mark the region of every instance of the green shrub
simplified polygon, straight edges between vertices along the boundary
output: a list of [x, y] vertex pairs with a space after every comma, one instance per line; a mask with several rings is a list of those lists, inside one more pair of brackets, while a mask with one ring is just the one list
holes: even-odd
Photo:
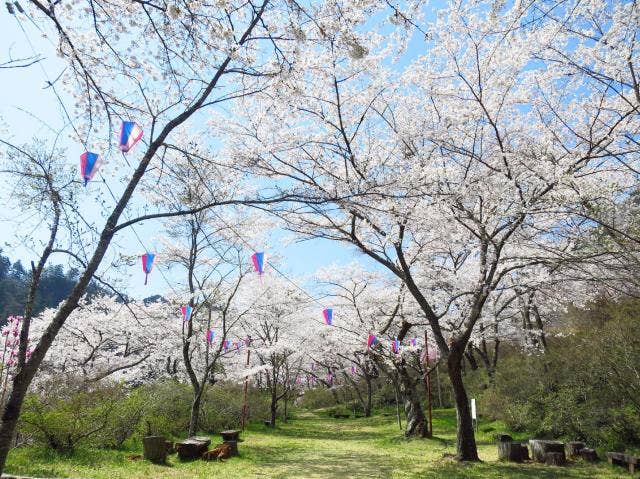
[[[238, 428], [241, 423], [243, 400], [243, 385], [225, 382], [217, 384], [208, 388], [201, 404], [200, 429], [205, 432], [211, 434], [216, 433], [222, 430]], [[269, 417], [269, 399], [267, 393], [253, 388], [249, 388], [247, 398], [247, 422], [262, 421]]]
[[142, 390], [138, 388], [128, 392], [114, 404], [115, 414], [111, 414], [104, 429], [99, 432], [96, 439], [98, 446], [116, 449], [120, 449], [125, 441], [134, 435], [138, 430], [142, 420], [145, 415], [146, 399]]
[[[561, 337], [549, 338], [549, 350], [545, 353], [526, 354], [512, 350], [502, 356], [493, 384], [489, 389], [470, 391], [479, 395], [481, 410], [494, 419], [501, 419], [514, 431], [527, 431], [533, 436], [586, 441], [589, 445], [614, 450], [633, 449], [640, 446], [640, 376], [640, 337], [628, 332], [637, 330], [639, 301], [619, 303], [598, 302], [583, 318], [575, 310], [572, 314], [578, 316]], [[468, 384], [475, 384], [474, 380], [468, 380]]]
[[42, 393], [32, 393], [28, 395], [23, 406], [19, 429], [22, 434], [32, 438], [35, 442], [43, 444], [61, 453], [68, 453], [73, 451], [79, 443], [92, 441], [101, 433], [106, 431], [109, 424], [118, 414], [118, 404], [127, 395], [123, 385], [111, 383], [97, 383], [88, 385], [74, 378], [66, 377], [49, 380], [42, 388]]
[[189, 385], [170, 380], [141, 386], [135, 392], [145, 398], [144, 416], [142, 419], [140, 431], [141, 435], [162, 435], [169, 438], [179, 438], [184, 436], [188, 430], [192, 397], [192, 390]]
[[334, 406], [337, 404], [337, 396], [328, 389], [319, 387], [313, 389], [305, 390], [303, 395], [298, 404], [300, 408], [305, 409], [312, 410], [326, 408]]

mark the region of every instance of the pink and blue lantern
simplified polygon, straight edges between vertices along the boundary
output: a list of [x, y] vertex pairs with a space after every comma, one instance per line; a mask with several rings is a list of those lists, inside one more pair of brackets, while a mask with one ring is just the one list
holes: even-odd
[[351, 373], [353, 376], [357, 375], [357, 368], [356, 366], [352, 366], [351, 369]]
[[210, 329], [208, 329], [206, 333], [206, 339], [209, 345], [213, 344], [214, 339], [215, 335], [214, 331]]
[[324, 320], [326, 325], [331, 326], [333, 321], [333, 311], [331, 308], [327, 308], [323, 310], [323, 312]]
[[378, 341], [375, 335], [369, 334], [367, 341], [367, 349], [369, 349], [374, 346], [377, 342]]
[[264, 263], [265, 253], [263, 252], [255, 252], [251, 257], [255, 271], [261, 276], [264, 274]]
[[414, 347], [417, 346], [417, 337], [416, 339], [415, 337], [410, 340], [410, 345]]
[[150, 253], [146, 253], [141, 257], [142, 261], [143, 272], [145, 273], [145, 280], [144, 284], [147, 285], [148, 275], [151, 273], [155, 256], [155, 254]]
[[223, 348], [225, 352], [227, 352], [229, 348], [229, 342], [228, 340], [224, 340], [223, 343]]
[[396, 337], [392, 343], [392, 350], [394, 354], [398, 354], [400, 350], [400, 342]]
[[182, 314], [182, 318], [184, 322], [190, 321], [193, 311], [193, 307], [189, 305], [187, 305], [181, 307]]
[[84, 187], [93, 178], [98, 169], [100, 165], [100, 157], [98, 154], [91, 152], [87, 151], [80, 156], [80, 169], [81, 175], [84, 181]]
[[143, 131], [141, 127], [135, 122], [131, 121], [123, 121], [121, 127], [119, 145], [120, 150], [125, 153], [132, 149], [143, 136]]

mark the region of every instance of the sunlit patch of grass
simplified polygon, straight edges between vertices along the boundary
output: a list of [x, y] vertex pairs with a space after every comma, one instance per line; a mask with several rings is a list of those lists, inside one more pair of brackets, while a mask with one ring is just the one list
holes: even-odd
[[535, 478], [542, 479], [565, 478], [583, 478], [614, 479], [631, 477], [623, 469], [601, 464], [596, 465], [579, 462], [565, 467], [555, 467], [533, 464], [513, 464], [497, 462], [497, 449], [494, 442], [495, 433], [506, 430], [502, 424], [481, 421], [477, 438], [479, 453], [484, 462], [477, 464], [460, 464], [445, 455], [455, 453], [455, 413], [451, 410], [434, 411], [434, 439], [405, 439], [393, 416], [352, 419], [332, 419], [312, 414], [299, 414], [298, 418], [273, 430], [257, 424], [251, 425], [241, 437], [245, 440], [239, 444], [241, 456], [222, 463], [208, 463], [201, 461], [181, 463], [172, 455], [167, 466], [157, 466], [144, 461], [130, 461], [126, 456], [139, 452], [139, 445], [132, 445], [131, 450], [119, 451], [92, 449], [80, 449], [70, 456], [61, 456], [47, 449], [32, 447], [15, 449], [10, 453], [7, 472], [40, 477], [60, 477], [110, 479], [174, 478], [187, 479], [218, 477], [227, 479], [246, 478], [286, 479], [293, 478], [378, 478], [382, 479], [419, 478]]

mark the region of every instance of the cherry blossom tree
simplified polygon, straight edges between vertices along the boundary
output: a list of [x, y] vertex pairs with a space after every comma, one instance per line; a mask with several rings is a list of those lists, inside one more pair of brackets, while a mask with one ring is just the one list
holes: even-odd
[[315, 328], [308, 297], [290, 283], [281, 278], [270, 276], [263, 279], [260, 288], [252, 288], [254, 299], [251, 310], [242, 321], [245, 335], [250, 337], [252, 368], [245, 375], [264, 374], [266, 387], [270, 395], [270, 426], [275, 427], [280, 400], [288, 398], [295, 383], [295, 365], [300, 363], [315, 342], [320, 340], [314, 332]]
[[[67, 374], [90, 384], [107, 378], [121, 380], [133, 385], [151, 381], [165, 376], [165, 351], [177, 350], [178, 346], [176, 321], [168, 313], [167, 304], [158, 302], [146, 304], [132, 301], [125, 304], [114, 297], [101, 296], [84, 300], [69, 318], [54, 341], [41, 366], [36, 382]], [[14, 374], [18, 340], [16, 333], [17, 329], [14, 324], [3, 331], [4, 350], [14, 352], [13, 356], [8, 353], [5, 363], [10, 374]], [[39, 338], [55, 313], [55, 309], [48, 309], [33, 319], [30, 332], [35, 338]], [[29, 347], [26, 354], [32, 354]]]
[[[275, 178], [274, 188], [318, 199], [307, 206], [276, 211], [290, 229], [305, 237], [320, 237], [351, 244], [402, 281], [427, 320], [447, 368], [454, 395], [458, 420], [457, 455], [460, 460], [478, 460], [468, 398], [462, 377], [462, 360], [489, 302], [498, 291], [527, 283], [527, 276], [561, 274], [563, 266], [589, 260], [593, 253], [580, 249], [578, 238], [594, 226], [576, 218], [578, 206], [604, 198], [614, 202], [635, 186], [635, 176], [628, 167], [637, 161], [638, 108], [631, 86], [619, 82], [617, 71], [633, 71], [604, 44], [609, 37], [619, 46], [631, 35], [629, 20], [598, 25], [597, 39], [581, 40], [581, 49], [572, 48], [585, 17], [600, 18], [594, 11], [607, 11], [606, 19], [633, 13], [636, 7], [588, 4], [576, 19], [571, 6], [563, 6], [547, 19], [545, 3], [502, 5], [478, 2], [463, 6], [454, 2], [442, 9], [427, 30], [437, 32], [427, 51], [399, 73], [385, 66], [393, 59], [375, 39], [347, 55], [333, 43], [309, 46], [307, 56], [277, 90], [260, 93], [260, 107], [269, 117], [256, 110], [256, 103], [237, 102], [247, 113], [245, 121], [228, 130], [235, 136], [228, 153], [254, 171]], [[616, 59], [608, 81], [589, 69], [590, 55], [602, 55]], [[635, 66], [637, 50], [623, 48]], [[563, 28], [565, 17], [575, 28]], [[631, 22], [637, 26], [637, 11]]]
[[[330, 31], [337, 28], [339, 17], [349, 13], [349, 21], [340, 26], [344, 31], [354, 29], [365, 22], [360, 10], [368, 2], [354, 2], [360, 8], [341, 10], [330, 2], [305, 5], [283, 0], [200, 2], [132, 2], [76, 1], [64, 4], [31, 0], [27, 11], [47, 36], [56, 39], [58, 54], [70, 65], [55, 82], [60, 102], [71, 96], [75, 107], [61, 104], [72, 138], [83, 150], [99, 152], [107, 161], [100, 174], [106, 179], [101, 186], [90, 184], [85, 193], [78, 183], [66, 183], [56, 170], [39, 168], [13, 169], [15, 183], [30, 181], [52, 209], [41, 212], [50, 232], [33, 267], [33, 279], [21, 327], [16, 373], [4, 408], [0, 430], [0, 472], [3, 468], [24, 398], [35, 373], [64, 323], [77, 307], [89, 283], [104, 269], [103, 262], [117, 236], [140, 222], [195, 213], [211, 207], [237, 203], [265, 204], [283, 199], [265, 195], [255, 197], [217, 198], [211, 203], [201, 202], [185, 210], [165, 210], [144, 202], [138, 192], [168, 186], [165, 166], [181, 155], [199, 163], [194, 167], [205, 167], [201, 154], [215, 150], [215, 142], [206, 140], [194, 143], [190, 135], [200, 131], [200, 138], [210, 137], [204, 115], [227, 114], [225, 106], [230, 100], [255, 94], [286, 74], [299, 51], [301, 25], [315, 22], [315, 15], [320, 15], [325, 28]], [[65, 250], [81, 270], [77, 284], [52, 317], [43, 335], [32, 341], [33, 351], [28, 361], [26, 354], [32, 316], [33, 299], [41, 273], [53, 253]], [[133, 151], [119, 156], [110, 144], [120, 119], [136, 121], [144, 130], [144, 139]], [[60, 230], [61, 219], [68, 219], [75, 236], [67, 238]], [[68, 190], [74, 201], [69, 205], [60, 194], [61, 189]], [[28, 153], [8, 141], [7, 150]], [[97, 208], [99, 212], [88, 219], [83, 213]], [[59, 243], [81, 239], [66, 248]]]
[[[239, 323], [250, 310], [251, 302], [239, 297], [248, 293], [243, 286], [249, 272], [249, 253], [235, 235], [235, 229], [231, 227], [218, 215], [213, 215], [206, 210], [170, 222], [167, 226], [169, 237], [165, 242], [166, 266], [180, 268], [180, 274], [185, 276], [184, 294], [173, 298], [177, 311], [180, 306], [191, 309], [190, 313], [185, 312], [182, 324], [182, 362], [193, 392], [188, 436], [196, 435], [198, 428], [201, 400], [208, 386], [216, 383], [215, 371], [220, 369], [225, 357], [237, 352], [237, 347], [229, 348], [233, 332], [240, 334]], [[250, 223], [251, 217], [235, 217], [227, 220], [238, 228]], [[246, 346], [244, 337], [233, 342]]]
[[[355, 265], [347, 268], [324, 270], [319, 274], [319, 278], [327, 293], [335, 302], [339, 320], [334, 325], [337, 340], [331, 346], [335, 357], [347, 362], [355, 368], [356, 376], [362, 376], [366, 387], [366, 401], [361, 400], [365, 405], [365, 415], [370, 414], [373, 380], [382, 369], [390, 379], [399, 383], [407, 420], [405, 431], [406, 436], [425, 437], [429, 433], [420, 400], [418, 389], [424, 374], [416, 347], [407, 347], [413, 334], [423, 331], [426, 324], [411, 297], [406, 295], [406, 291], [402, 283], [365, 270]], [[367, 334], [372, 334], [379, 338], [381, 346], [371, 349], [367, 347]], [[397, 351], [392, 351], [392, 342], [397, 339], [403, 346]], [[350, 376], [344, 375], [347, 381], [351, 380]], [[412, 374], [412, 366], [418, 369]]]

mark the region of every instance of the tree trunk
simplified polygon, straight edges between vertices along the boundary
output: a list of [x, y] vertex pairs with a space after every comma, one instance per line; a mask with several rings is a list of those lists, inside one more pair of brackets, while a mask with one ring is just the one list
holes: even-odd
[[447, 361], [448, 372], [455, 401], [457, 420], [457, 459], [461, 461], [479, 461], [468, 397], [464, 385], [462, 375], [462, 363], [463, 353], [460, 349], [460, 345], [452, 344]]
[[13, 387], [6, 403], [2, 417], [2, 423], [0, 427], [0, 471], [4, 471], [4, 466], [9, 452], [21, 410], [22, 405], [28, 389], [31, 380], [39, 364], [27, 363], [23, 369], [17, 374], [13, 381]]
[[429, 432], [425, 416], [421, 404], [418, 391], [417, 384], [410, 375], [405, 366], [403, 358], [400, 363], [396, 363], [401, 390], [403, 396], [406, 419], [405, 437], [428, 437]]
[[192, 403], [191, 407], [189, 427], [188, 433], [188, 437], [192, 437], [196, 435], [199, 425], [199, 414], [203, 388], [205, 387], [203, 385], [202, 389], [196, 390]]
[[273, 428], [274, 428], [276, 424], [277, 412], [277, 394], [275, 389], [275, 385], [274, 384], [274, 388], [272, 391], [270, 409], [270, 417], [269, 426]]
[[288, 403], [289, 393], [287, 392], [284, 397], [284, 401], [283, 418], [283, 422], [286, 423], [288, 422]]
[[372, 384], [371, 377], [365, 373], [366, 392], [367, 396], [365, 405], [364, 412], [365, 417], [371, 417], [372, 411]]

